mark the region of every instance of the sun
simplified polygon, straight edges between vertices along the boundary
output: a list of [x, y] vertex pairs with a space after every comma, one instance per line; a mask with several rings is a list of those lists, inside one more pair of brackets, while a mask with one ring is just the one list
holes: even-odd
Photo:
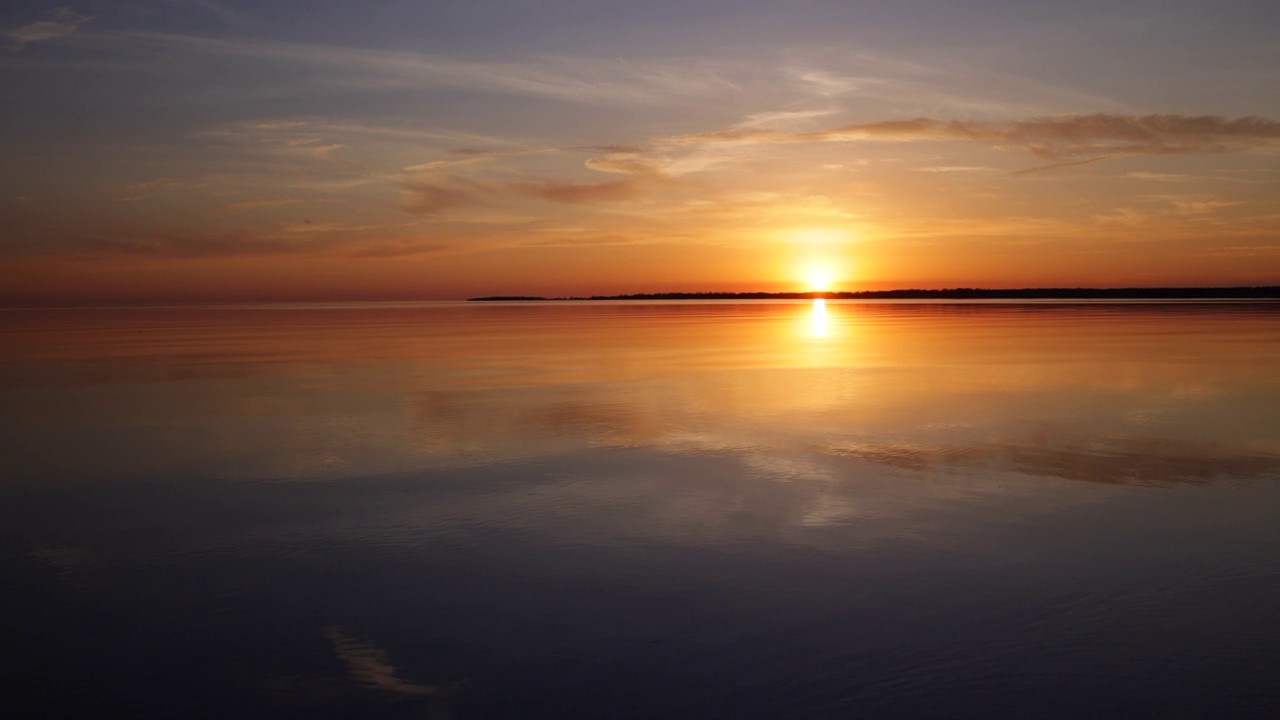
[[836, 285], [848, 281], [850, 269], [848, 253], [851, 237], [848, 229], [827, 227], [806, 227], [791, 230], [783, 236], [789, 246], [787, 252], [791, 255], [793, 277], [808, 287], [809, 292], [832, 292]]
[[833, 280], [831, 272], [825, 268], [814, 268], [809, 270], [806, 279], [811, 291], [818, 292], [824, 292], [830, 290]]
[[798, 268], [798, 276], [811, 292], [829, 292], [834, 291], [836, 286], [848, 277], [849, 267], [847, 262], [838, 263], [830, 259], [809, 261]]

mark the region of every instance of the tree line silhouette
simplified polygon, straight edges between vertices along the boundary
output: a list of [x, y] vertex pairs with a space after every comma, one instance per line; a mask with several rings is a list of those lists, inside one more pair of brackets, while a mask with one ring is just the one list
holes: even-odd
[[874, 291], [770, 292], [670, 292], [558, 297], [503, 295], [469, 298], [470, 301], [523, 301], [644, 300], [750, 300], [773, 299], [856, 299], [860, 300], [931, 299], [1227, 299], [1257, 299], [1280, 298], [1280, 286], [1246, 286], [1242, 287], [1195, 287], [1129, 288], [1030, 288], [1008, 289], [970, 288], [929, 289], [901, 289]]

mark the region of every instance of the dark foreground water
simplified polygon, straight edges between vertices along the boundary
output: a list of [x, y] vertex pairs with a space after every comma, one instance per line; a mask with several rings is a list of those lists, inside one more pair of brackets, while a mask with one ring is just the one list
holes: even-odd
[[4, 705], [30, 716], [480, 718], [1276, 717], [1280, 710], [1280, 304], [1030, 304], [563, 304], [464, 304], [0, 311], [0, 628], [6, 649]]

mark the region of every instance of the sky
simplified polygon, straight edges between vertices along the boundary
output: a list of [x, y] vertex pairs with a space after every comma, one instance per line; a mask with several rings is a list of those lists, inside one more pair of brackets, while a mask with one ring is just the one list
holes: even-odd
[[8, 304], [295, 300], [444, 299], [497, 294], [575, 295], [638, 292], [1066, 286], [1280, 285], [1280, 4], [1267, 1], [847, 2], [369, 0], [361, 3], [213, 0], [66, 0], [5, 4], [0, 19], [0, 302]]

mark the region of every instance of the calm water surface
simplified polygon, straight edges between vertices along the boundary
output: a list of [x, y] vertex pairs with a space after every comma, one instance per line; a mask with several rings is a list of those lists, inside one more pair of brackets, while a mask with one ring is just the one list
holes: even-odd
[[7, 704], [39, 706], [41, 716], [568, 718], [1124, 717], [1276, 717], [1280, 703], [1280, 305], [1257, 303], [760, 303], [430, 304], [0, 311], [0, 623], [9, 657]]

